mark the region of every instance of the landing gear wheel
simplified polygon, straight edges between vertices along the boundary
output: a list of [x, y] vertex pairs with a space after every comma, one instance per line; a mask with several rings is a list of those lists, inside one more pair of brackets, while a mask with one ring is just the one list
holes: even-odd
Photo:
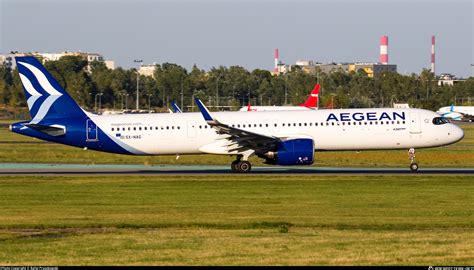
[[238, 165], [241, 162], [238, 160], [236, 160], [232, 162], [231, 165], [231, 171], [234, 173], [239, 172]]
[[250, 162], [246, 161], [240, 161], [237, 166], [239, 171], [239, 172], [244, 173], [250, 172], [251, 168], [251, 166]]
[[419, 168], [417, 163], [412, 163], [411, 165], [410, 163], [410, 168], [412, 172], [416, 172], [418, 169]]

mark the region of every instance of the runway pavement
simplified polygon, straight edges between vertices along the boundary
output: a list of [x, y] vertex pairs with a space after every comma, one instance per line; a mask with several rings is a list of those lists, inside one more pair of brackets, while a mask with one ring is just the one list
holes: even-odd
[[[13, 175], [164, 175], [168, 174], [175, 175], [202, 175], [231, 174], [230, 166], [214, 165], [156, 165], [152, 166], [142, 165], [129, 165], [125, 164], [121, 165], [113, 164], [90, 165], [74, 164], [48, 164], [26, 163], [0, 163], [0, 176]], [[263, 166], [261, 167], [253, 167], [250, 174], [336, 174], [340, 175], [363, 174], [462, 174], [474, 174], [474, 168], [426, 168], [420, 167], [419, 171], [415, 173], [411, 172], [408, 167], [404, 168], [360, 168], [318, 167], [291, 167]]]

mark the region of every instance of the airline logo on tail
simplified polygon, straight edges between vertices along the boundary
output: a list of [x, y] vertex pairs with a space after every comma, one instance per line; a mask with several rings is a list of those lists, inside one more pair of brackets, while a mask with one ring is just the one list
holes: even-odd
[[[27, 102], [32, 118], [31, 123], [35, 124], [41, 122], [54, 103], [62, 94], [58, 90], [53, 87], [45, 75], [35, 66], [25, 62], [17, 61], [19, 73], [27, 98]], [[40, 101], [37, 105], [37, 101]]]
[[307, 107], [309, 108], [313, 108], [317, 107], [318, 103], [318, 97], [320, 88], [320, 84], [316, 84], [316, 85], [306, 101], [305, 102], [305, 103], [298, 105], [301, 106]]
[[21, 57], [15, 57], [19, 74], [24, 90], [25, 96], [27, 100], [27, 104], [32, 118], [30, 124], [37, 124], [47, 119], [60, 118], [69, 118], [86, 115], [85, 113], [36, 58], [32, 56], [23, 56]]

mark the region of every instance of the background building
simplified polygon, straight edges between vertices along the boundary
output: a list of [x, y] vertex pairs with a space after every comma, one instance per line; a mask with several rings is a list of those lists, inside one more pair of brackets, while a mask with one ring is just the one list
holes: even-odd
[[156, 63], [152, 63], [154, 64], [150, 64], [140, 65], [140, 67], [138, 71], [139, 74], [145, 76], [150, 76], [154, 77], [154, 73], [156, 69]]
[[[114, 61], [110, 60], [105, 60], [103, 56], [97, 53], [79, 52], [71, 52], [66, 51], [59, 53], [48, 53], [32, 52], [24, 53], [18, 52], [14, 52], [10, 54], [0, 54], [0, 63], [8, 66], [12, 69], [16, 69], [16, 64], [14, 60], [14, 56], [20, 56], [31, 55], [36, 56], [41, 60], [43, 64], [48, 61], [55, 61], [59, 60], [62, 56], [79, 56], [90, 63], [94, 61], [103, 62], [106, 66], [106, 67], [110, 69], [114, 69], [115, 65]], [[87, 70], [90, 71], [90, 66], [89, 64]]]

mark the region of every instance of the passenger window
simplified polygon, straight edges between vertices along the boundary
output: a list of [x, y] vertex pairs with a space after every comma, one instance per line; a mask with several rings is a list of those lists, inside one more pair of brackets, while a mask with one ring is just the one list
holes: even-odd
[[270, 125], [266, 124], [264, 125], [267, 127]]
[[147, 130], [147, 127], [144, 127], [144, 130]]
[[277, 127], [277, 124], [275, 122], [274, 127]]
[[178, 131], [180, 128], [180, 126], [177, 126]]
[[167, 131], [169, 128], [169, 126], [166, 126]]
[[114, 131], [114, 128], [111, 128], [111, 131]]
[[332, 123], [333, 127], [335, 125], [333, 121]]

